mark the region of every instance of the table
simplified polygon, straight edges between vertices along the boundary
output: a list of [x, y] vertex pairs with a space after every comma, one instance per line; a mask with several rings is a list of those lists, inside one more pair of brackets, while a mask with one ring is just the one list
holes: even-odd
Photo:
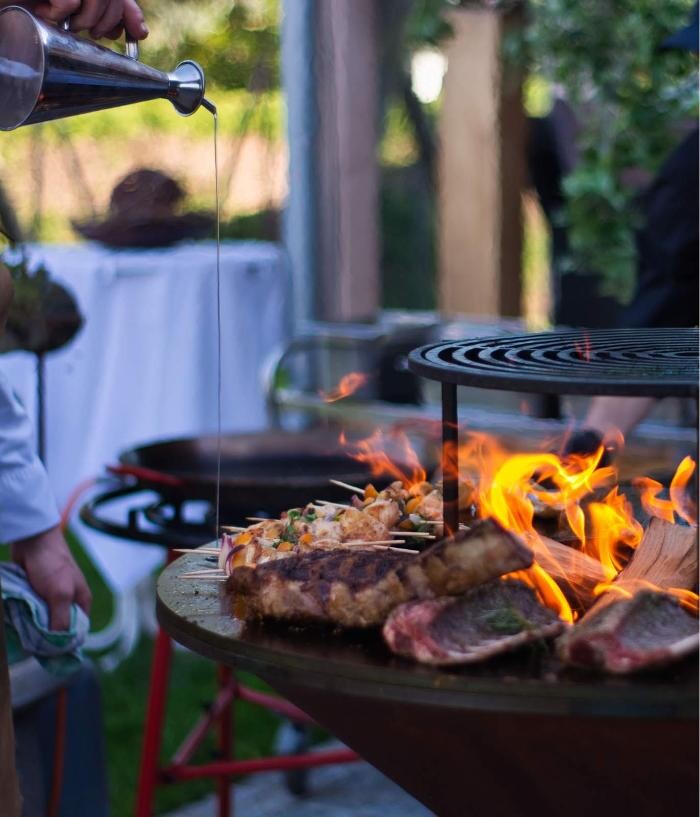
[[157, 616], [162, 627], [179, 643], [212, 660], [255, 673], [442, 817], [463, 817], [464, 813], [586, 817], [595, 812], [655, 815], [670, 791], [678, 808], [697, 808], [697, 664], [691, 660], [660, 674], [618, 680], [547, 668], [552, 656], [533, 661], [531, 652], [449, 672], [413, 664], [390, 655], [376, 633], [339, 635], [309, 628], [300, 630], [278, 625], [245, 626], [231, 618], [217, 582], [180, 579], [181, 573], [210, 565], [196, 553], [179, 558], [162, 572], [157, 585]]
[[[182, 436], [217, 433], [217, 327], [216, 258], [214, 242], [187, 242], [166, 249], [115, 251], [93, 244], [31, 246], [30, 258], [44, 261], [53, 277], [72, 292], [84, 317], [85, 325], [70, 345], [46, 357], [46, 463], [59, 506], [81, 480], [99, 475], [121, 450], [141, 443]], [[266, 426], [265, 402], [259, 373], [267, 356], [289, 336], [289, 283], [284, 253], [278, 245], [255, 242], [223, 242], [221, 253], [222, 426], [225, 432], [256, 430]], [[162, 555], [80, 528], [81, 538], [114, 591], [128, 590], [160, 561]], [[36, 414], [35, 358], [25, 352], [0, 356], [0, 364], [32, 414]]]

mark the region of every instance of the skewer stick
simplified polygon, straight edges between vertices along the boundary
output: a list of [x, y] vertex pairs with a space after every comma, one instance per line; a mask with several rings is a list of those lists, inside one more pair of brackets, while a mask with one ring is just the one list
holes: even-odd
[[390, 531], [391, 536], [403, 536], [411, 538], [420, 538], [434, 540], [437, 538], [434, 535], [426, 532], [416, 531]]
[[195, 576], [184, 574], [180, 578], [184, 580], [195, 581], [193, 580], [204, 581], [210, 580], [221, 581], [225, 581], [228, 577], [224, 575], [206, 576]]
[[220, 555], [220, 549], [210, 548], [172, 548], [170, 552], [194, 555]]
[[391, 539], [387, 540], [378, 540], [374, 541], [358, 540], [353, 540], [338, 543], [341, 545], [359, 545], [372, 546], [377, 545], [392, 546], [396, 544], [404, 544], [406, 540], [398, 539]]
[[224, 531], [239, 532], [247, 530], [247, 528], [240, 526], [220, 525], [220, 529]]
[[256, 522], [262, 522], [277, 521], [275, 520], [274, 520], [269, 517], [255, 517], [249, 516], [245, 518], [247, 521]]
[[211, 568], [207, 569], [203, 569], [188, 571], [180, 575], [194, 576], [197, 575], [210, 575], [219, 574], [223, 575], [224, 571], [218, 568]]
[[363, 496], [365, 492], [364, 489], [335, 479], [330, 479], [329, 482], [335, 485], [346, 489], [350, 491], [355, 492]]
[[347, 504], [338, 503], [324, 500], [314, 500], [314, 503], [322, 506], [335, 507], [346, 509], [353, 507]]

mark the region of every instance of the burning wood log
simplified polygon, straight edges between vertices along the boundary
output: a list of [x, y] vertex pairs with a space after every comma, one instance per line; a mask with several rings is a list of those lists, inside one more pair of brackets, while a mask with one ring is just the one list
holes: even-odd
[[683, 609], [682, 602], [697, 597], [691, 590], [697, 585], [698, 562], [698, 528], [679, 526], [654, 517], [628, 565], [623, 569], [615, 582], [602, 586], [604, 594], [573, 628], [559, 639], [559, 654], [566, 663], [583, 667], [592, 667], [619, 674], [668, 663], [698, 650], [698, 620]]

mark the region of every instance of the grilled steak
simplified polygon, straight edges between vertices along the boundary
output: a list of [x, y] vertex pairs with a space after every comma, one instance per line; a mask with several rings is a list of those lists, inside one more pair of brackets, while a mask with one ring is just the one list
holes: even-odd
[[431, 665], [447, 665], [475, 663], [534, 641], [558, 635], [566, 626], [552, 610], [541, 605], [532, 589], [518, 580], [495, 580], [485, 585], [474, 588], [461, 597], [409, 602], [395, 609], [390, 615], [383, 627], [383, 637], [393, 652]]
[[559, 641], [559, 653], [563, 660], [572, 665], [601, 669], [613, 673], [622, 674], [669, 663], [698, 649], [698, 620], [685, 612], [677, 600], [669, 594], [650, 590], [641, 590], [630, 599], [616, 600], [594, 609]]
[[532, 552], [522, 541], [492, 521], [485, 521], [471, 530], [441, 541], [419, 555], [391, 551], [361, 550], [312, 551], [252, 567], [236, 567], [227, 581], [227, 589], [233, 596], [236, 613], [244, 606], [246, 617], [267, 617], [305, 622], [331, 623], [346, 627], [369, 627], [381, 625], [393, 608], [410, 600], [458, 594], [508, 572], [528, 567], [532, 562]]

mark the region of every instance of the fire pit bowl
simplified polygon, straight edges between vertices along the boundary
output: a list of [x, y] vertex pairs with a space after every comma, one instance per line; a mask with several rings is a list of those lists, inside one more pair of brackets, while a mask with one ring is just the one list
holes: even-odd
[[413, 664], [391, 655], [377, 633], [360, 634], [264, 625], [245, 626], [231, 618], [218, 586], [209, 581], [183, 581], [180, 574], [209, 564], [195, 553], [179, 558], [160, 575], [157, 591], [157, 616], [162, 627], [178, 642], [206, 657], [257, 674], [442, 817], [463, 817], [464, 813], [588, 817], [594, 812], [655, 815], [672, 792], [674, 806], [697, 810], [697, 660], [688, 660], [658, 674], [616, 679], [563, 670], [549, 653], [527, 651], [477, 666], [446, 671]]

